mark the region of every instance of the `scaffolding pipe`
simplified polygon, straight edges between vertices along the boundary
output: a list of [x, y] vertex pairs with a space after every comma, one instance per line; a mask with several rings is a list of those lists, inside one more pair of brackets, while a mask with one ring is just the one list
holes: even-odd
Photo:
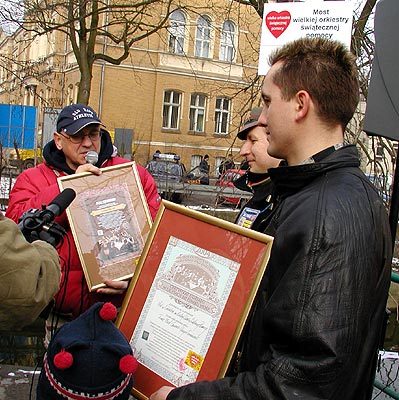
[[384, 393], [388, 395], [392, 398], [395, 399], [399, 399], [399, 394], [394, 391], [387, 386], [376, 380], [374, 382], [374, 387], [378, 388], [380, 390]]

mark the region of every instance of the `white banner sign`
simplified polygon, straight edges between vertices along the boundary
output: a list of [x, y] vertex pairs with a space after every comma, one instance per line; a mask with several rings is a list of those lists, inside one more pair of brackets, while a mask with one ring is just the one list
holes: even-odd
[[295, 40], [301, 37], [321, 37], [342, 42], [350, 49], [353, 12], [353, 5], [347, 1], [311, 1], [303, 3], [270, 3], [264, 4], [264, 14], [262, 22], [262, 31], [258, 71], [259, 75], [265, 75], [270, 67], [268, 64], [268, 57], [274, 50], [288, 42]]

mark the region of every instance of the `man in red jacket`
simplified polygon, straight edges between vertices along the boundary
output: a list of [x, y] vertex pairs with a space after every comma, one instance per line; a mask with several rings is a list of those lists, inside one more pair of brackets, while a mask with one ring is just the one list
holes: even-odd
[[[91, 107], [81, 104], [74, 104], [64, 108], [61, 112], [57, 121], [57, 130], [54, 134], [54, 139], [47, 144], [43, 150], [44, 162], [34, 168], [28, 169], [19, 175], [11, 192], [6, 216], [17, 222], [24, 212], [33, 208], [40, 209], [43, 204], [49, 204], [60, 192], [57, 181], [58, 177], [77, 173], [90, 172], [97, 175], [101, 174], [100, 167], [106, 167], [125, 163], [131, 161], [115, 156], [115, 150], [108, 132], [100, 127], [105, 127]], [[57, 250], [60, 257], [62, 273], [62, 280], [61, 287], [56, 297], [55, 308], [57, 319], [62, 318], [67, 321], [75, 318], [97, 301], [110, 301], [118, 307], [121, 303], [128, 285], [128, 281], [105, 281], [106, 287], [100, 288], [93, 292], [89, 292], [67, 217], [63, 212], [56, 220], [67, 232], [68, 240], [64, 240]], [[145, 168], [137, 164], [137, 167], [152, 218], [154, 218], [160, 205], [160, 199], [154, 179]], [[95, 151], [98, 155], [98, 161], [94, 165], [86, 161], [86, 156], [89, 151]]]

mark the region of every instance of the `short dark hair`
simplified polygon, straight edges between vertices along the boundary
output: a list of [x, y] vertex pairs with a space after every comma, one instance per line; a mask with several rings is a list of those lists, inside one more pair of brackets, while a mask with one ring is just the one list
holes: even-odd
[[291, 100], [299, 90], [304, 90], [308, 92], [316, 106], [320, 116], [328, 123], [340, 123], [344, 130], [352, 117], [359, 102], [359, 91], [358, 73], [355, 61], [355, 57], [341, 42], [318, 38], [302, 38], [286, 44], [270, 55], [269, 60], [270, 66], [282, 61], [281, 67], [273, 74], [273, 81], [280, 89], [285, 100]]

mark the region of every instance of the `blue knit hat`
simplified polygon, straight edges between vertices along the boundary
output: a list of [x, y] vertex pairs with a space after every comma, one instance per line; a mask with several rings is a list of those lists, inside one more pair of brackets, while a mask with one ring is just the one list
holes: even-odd
[[44, 361], [37, 387], [37, 400], [63, 400], [67, 399], [76, 400], [92, 399], [103, 400], [128, 400], [133, 384], [133, 374], [137, 367], [137, 360], [133, 357], [130, 345], [123, 333], [111, 322], [116, 316], [116, 308], [110, 303], [97, 303], [76, 319], [62, 326], [55, 334], [51, 340]]
[[92, 124], [97, 124], [101, 125], [105, 127], [105, 125], [101, 122], [96, 113], [90, 106], [82, 104], [72, 104], [63, 108], [60, 113], [57, 120], [57, 133], [65, 133], [72, 136], [76, 134], [85, 127]]

